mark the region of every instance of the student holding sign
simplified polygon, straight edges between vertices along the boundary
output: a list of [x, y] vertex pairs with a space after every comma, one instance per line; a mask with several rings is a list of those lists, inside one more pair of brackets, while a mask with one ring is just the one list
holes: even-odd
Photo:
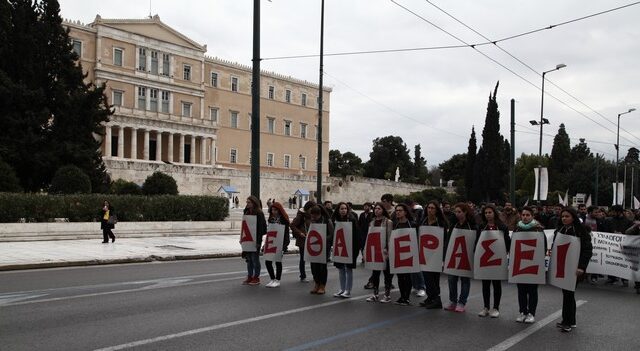
[[[391, 232], [393, 229], [393, 222], [390, 220], [389, 215], [382, 203], [377, 203], [374, 207], [373, 211], [374, 217], [369, 225], [367, 238], [364, 249], [365, 263], [365, 268], [370, 264], [375, 263], [377, 253], [381, 256], [379, 260], [383, 260], [384, 270], [373, 269], [371, 278], [369, 282], [372, 284], [373, 291], [373, 295], [365, 300], [368, 302], [376, 302], [387, 303], [391, 301], [390, 294], [392, 287], [392, 282], [393, 276], [390, 272], [388, 257], [388, 245]], [[379, 291], [380, 275], [381, 271], [384, 272], [384, 283], [385, 291], [383, 297], [379, 298]], [[379, 247], [382, 252], [371, 253]], [[371, 258], [368, 261], [367, 257]]]
[[[440, 273], [442, 269], [442, 257], [441, 255], [438, 264], [439, 267], [437, 271], [422, 271], [426, 287], [427, 298], [419, 304], [428, 309], [440, 309], [443, 307], [440, 295]], [[444, 214], [438, 202], [434, 200], [428, 202], [422, 219], [419, 226], [426, 226], [430, 227], [441, 228], [442, 235], [449, 227], [449, 223]], [[419, 249], [423, 255], [423, 242], [427, 241], [424, 246], [434, 246], [436, 250], [438, 247], [444, 256], [445, 247], [443, 242], [437, 242], [438, 239], [435, 234], [431, 233], [431, 239], [427, 238], [423, 240], [423, 236], [419, 234]]]
[[[507, 254], [510, 246], [510, 239], [508, 227], [501, 221], [494, 205], [488, 204], [484, 207], [482, 214], [482, 219], [483, 223], [478, 227], [478, 237], [480, 238], [482, 231], [499, 231], [502, 235], [498, 238], [503, 242], [498, 246], [506, 248]], [[484, 308], [478, 315], [482, 317], [490, 316], [491, 318], [495, 318], [499, 317], [499, 307], [502, 293], [501, 280], [492, 280], [482, 279], [482, 291], [484, 304]], [[490, 309], [490, 303], [491, 287], [493, 284], [494, 296], [494, 301], [493, 308]], [[499, 264], [498, 260], [494, 260], [494, 263]], [[485, 251], [491, 250], [491, 246], [488, 246], [488, 250]], [[484, 248], [483, 242], [479, 243]], [[503, 263], [506, 264], [506, 256]]]
[[[454, 207], [454, 214], [456, 218], [456, 222], [451, 225], [450, 229], [445, 237], [445, 245], [447, 248], [447, 254], [445, 260], [445, 272], [448, 266], [456, 271], [462, 271], [465, 267], [472, 275], [472, 264], [470, 265], [468, 260], [473, 257], [473, 252], [469, 252], [468, 248], [470, 244], [473, 248], [477, 234], [475, 232], [477, 229], [471, 208], [465, 203], [457, 203]], [[450, 302], [444, 309], [448, 311], [464, 312], [466, 303], [470, 292], [470, 277], [448, 273], [449, 295]], [[474, 232], [473, 242], [469, 243], [469, 239], [462, 235], [451, 240], [452, 236], [457, 232], [456, 229], [460, 229]], [[458, 281], [460, 279], [460, 294], [458, 297]], [[455, 265], [456, 259], [458, 263]]]
[[262, 237], [266, 232], [266, 221], [262, 208], [261, 201], [256, 196], [249, 196], [246, 201], [246, 206], [244, 210], [244, 215], [242, 225], [240, 242], [242, 246], [242, 257], [247, 261], [248, 278], [242, 283], [245, 285], [259, 285], [260, 281], [259, 277], [261, 268], [258, 250], [261, 248]]
[[[520, 315], [516, 318], [516, 322], [521, 323], [535, 323], [535, 316], [538, 300], [538, 284], [533, 284], [517, 283], [518, 298]], [[539, 232], [544, 241], [544, 251], [547, 247], [547, 241], [543, 231], [543, 227], [533, 218], [534, 214], [531, 207], [525, 206], [521, 211], [521, 219], [517, 224], [516, 230], [513, 233], [511, 238], [512, 242], [517, 241], [520, 232]], [[512, 256], [510, 260], [515, 260]], [[513, 250], [510, 252], [513, 254]]]
[[[284, 233], [282, 242], [272, 243], [280, 247], [280, 253], [286, 252], [288, 246], [290, 242], [290, 231], [289, 218], [282, 205], [278, 202], [273, 202], [270, 211], [268, 223], [273, 224], [280, 224], [284, 226]], [[271, 280], [265, 287], [274, 288], [279, 287], [282, 273], [282, 263], [281, 261], [282, 255], [279, 256], [280, 260], [275, 262], [276, 267], [276, 271], [274, 275], [272, 260], [266, 260], [265, 264]], [[269, 233], [267, 233], [267, 243], [269, 240]], [[266, 249], [265, 254], [266, 256]]]
[[[411, 293], [412, 286], [411, 273], [398, 273], [397, 276], [401, 296], [394, 304], [406, 306], [411, 305], [409, 298]], [[411, 212], [409, 208], [406, 204], [398, 204], [395, 208], [395, 220], [393, 229], [411, 228], [415, 230], [415, 226], [412, 222]], [[395, 257], [390, 257], [390, 259], [395, 259]], [[413, 235], [417, 235], [414, 231]]]
[[[305, 223], [305, 231], [307, 234], [305, 244], [305, 257], [310, 262], [311, 270], [315, 284], [314, 288], [309, 293], [316, 294], [320, 295], [325, 294], [326, 290], [327, 274], [327, 263], [330, 253], [329, 249], [332, 244], [333, 234], [334, 228], [327, 212], [322, 206], [316, 205], [309, 210], [309, 218]], [[319, 230], [315, 230], [316, 226]]]
[[[575, 273], [579, 280], [583, 278], [592, 254], [592, 244], [590, 230], [580, 222], [576, 211], [571, 207], [565, 207], [561, 212], [561, 218], [562, 226], [554, 232], [554, 244], [559, 234], [576, 237], [579, 239], [579, 255], [577, 269]], [[563, 296], [562, 315], [562, 321], [557, 323], [557, 327], [563, 332], [571, 332], [576, 326], [576, 305], [574, 290], [562, 289]], [[564, 270], [569, 274], [574, 273], [569, 270]], [[561, 251], [567, 252], [569, 243], [567, 249]]]
[[339, 276], [340, 290], [333, 295], [334, 297], [347, 298], [351, 297], [351, 291], [353, 284], [353, 271], [356, 267], [356, 261], [359, 250], [359, 237], [357, 227], [357, 219], [351, 217], [349, 206], [344, 201], [337, 204], [337, 210], [333, 213], [334, 231], [333, 256], [334, 265], [339, 271]]

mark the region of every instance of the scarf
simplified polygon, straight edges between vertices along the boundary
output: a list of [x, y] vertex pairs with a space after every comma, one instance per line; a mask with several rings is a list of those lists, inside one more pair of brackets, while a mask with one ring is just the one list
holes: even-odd
[[532, 221], [527, 224], [526, 224], [520, 220], [517, 224], [518, 228], [524, 230], [529, 230], [538, 226], [538, 222], [534, 219]]

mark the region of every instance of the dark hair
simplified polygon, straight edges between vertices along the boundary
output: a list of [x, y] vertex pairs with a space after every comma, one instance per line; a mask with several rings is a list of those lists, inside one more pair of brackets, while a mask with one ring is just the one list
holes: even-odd
[[332, 215], [332, 220], [335, 221], [339, 219], [343, 219], [340, 214], [340, 208], [343, 204], [344, 205], [347, 207], [347, 213], [345, 217], [347, 219], [349, 219], [349, 207], [348, 203], [344, 202], [339, 202], [336, 206], [335, 210]]
[[405, 215], [408, 220], [411, 221], [413, 220], [413, 215], [411, 210], [407, 205], [403, 203], [400, 203], [395, 206], [396, 210], [398, 206], [399, 207], [402, 207], [405, 212]]
[[481, 217], [484, 224], [486, 225], [488, 221], [487, 220], [485, 214], [485, 210], [487, 209], [491, 209], [494, 213], [494, 221], [497, 227], [503, 225], [503, 222], [500, 220], [498, 211], [496, 209], [495, 205], [491, 204], [486, 204], [482, 210]]
[[614, 205], [611, 207], [611, 211], [616, 212], [623, 212], [624, 210], [622, 206], [620, 205]]
[[376, 202], [372, 207], [374, 211], [374, 216], [375, 214], [375, 209], [376, 207], [380, 207], [382, 210], [382, 215], [388, 219], [390, 218], [389, 214], [381, 202]]
[[587, 212], [590, 213], [591, 213], [597, 209], [600, 209], [596, 206], [592, 206], [594, 205], [590, 206], [587, 208]]
[[309, 212], [310, 215], [322, 215], [322, 208], [319, 206], [314, 204], [310, 209]]
[[424, 209], [422, 224], [423, 222], [424, 224], [428, 217], [428, 206], [430, 205], [434, 205], [436, 209], [436, 217], [438, 222], [442, 227], [447, 228], [449, 227], [449, 222], [446, 216], [445, 216], [441, 207], [437, 200], [430, 200], [432, 201], [428, 201]]
[[527, 206], [525, 206], [520, 209], [520, 212], [525, 211], [527, 211], [530, 212], [533, 216], [534, 212], [532, 208], [533, 207]]
[[570, 214], [573, 220], [572, 225], [574, 227], [576, 234], [583, 235], [587, 233], [587, 229], [586, 228], [581, 222], [577, 212], [573, 207], [569, 206], [566, 206], [561, 209], [560, 215], [562, 212], [566, 212]]
[[388, 193], [387, 194], [383, 194], [381, 197], [381, 201], [386, 202], [393, 202], [393, 195]]
[[262, 204], [260, 199], [255, 196], [252, 195], [248, 197], [247, 200], [251, 201], [253, 205], [253, 213], [256, 214], [263, 214], [262, 209]]
[[471, 224], [474, 223], [474, 218], [471, 209], [467, 203], [459, 202], [453, 206], [455, 210], [456, 207], [461, 209], [465, 214], [465, 221]]

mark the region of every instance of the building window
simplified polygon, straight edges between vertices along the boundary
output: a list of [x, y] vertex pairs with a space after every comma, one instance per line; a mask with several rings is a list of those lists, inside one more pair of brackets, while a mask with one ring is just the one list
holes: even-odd
[[116, 66], [123, 66], [123, 49], [119, 48], [114, 48], [113, 59], [113, 64]]
[[290, 164], [291, 156], [289, 155], [284, 155], [284, 168], [290, 168]]
[[169, 99], [170, 93], [167, 91], [162, 91], [161, 94], [162, 101], [161, 104], [162, 104], [161, 108], [161, 112], [165, 113], [169, 113]]
[[291, 101], [291, 90], [287, 90], [289, 89], [285, 90], [285, 101], [288, 103], [292, 102]]
[[123, 104], [123, 91], [114, 90], [112, 93], [112, 104], [115, 106], [122, 106]]
[[301, 99], [301, 105], [303, 106], [307, 106], [307, 94], [303, 93], [302, 92]]
[[291, 121], [284, 120], [284, 135], [286, 136], [290, 136], [291, 134]]
[[138, 69], [142, 71], [146, 71], [146, 49], [143, 48], [139, 48], [138, 55]]
[[183, 79], [189, 81], [191, 80], [191, 67], [192, 66], [184, 64], [186, 65], [183, 65]]
[[170, 68], [170, 55], [168, 54], [163, 54], [163, 60], [162, 64], [163, 70], [162, 75], [167, 76], [169, 76]]
[[76, 53], [78, 56], [78, 58], [82, 58], [82, 42], [79, 40], [73, 40], [72, 43], [72, 51]]
[[230, 151], [230, 163], [237, 163], [237, 150], [232, 148]]
[[158, 73], [159, 62], [158, 61], [158, 52], [156, 51], [151, 51], [151, 73], [157, 75]]
[[274, 86], [269, 86], [268, 89], [268, 98], [273, 100], [274, 98], [275, 93], [275, 89]]
[[158, 110], [158, 90], [156, 89], [149, 89], [150, 105], [150, 110], [154, 112], [157, 112]]
[[146, 88], [144, 87], [138, 87], [138, 108], [144, 110], [146, 109]]
[[192, 104], [191, 103], [183, 102], [182, 103], [182, 117], [191, 117]]
[[307, 124], [301, 123], [300, 124], [300, 137], [304, 139], [308, 138], [307, 137]]
[[218, 86], [218, 74], [214, 72], [211, 72], [211, 86], [217, 88]]
[[218, 121], [218, 108], [210, 108], [210, 120], [215, 123], [219, 122]]
[[274, 134], [275, 132], [275, 118], [268, 117], [268, 131], [270, 134]]
[[267, 166], [272, 167], [274, 166], [274, 154], [272, 153], [267, 153]]
[[232, 111], [230, 113], [230, 122], [231, 128], [238, 128], [238, 112]]
[[305, 170], [306, 170], [306, 157], [301, 156], [299, 160], [300, 162], [300, 169]]
[[233, 92], [237, 92], [238, 90], [238, 78], [236, 77], [231, 77], [231, 89]]

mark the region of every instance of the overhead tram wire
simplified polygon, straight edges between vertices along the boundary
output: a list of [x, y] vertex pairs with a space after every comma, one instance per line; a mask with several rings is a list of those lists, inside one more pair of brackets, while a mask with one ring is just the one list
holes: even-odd
[[[445, 33], [457, 40], [465, 44], [486, 58], [500, 66], [529, 84], [538, 90], [541, 90], [541, 88], [506, 66], [479, 50], [473, 45], [467, 43], [463, 40], [432, 22], [408, 8], [398, 3], [394, 0], [390, 0], [391, 2], [420, 19]], [[609, 131], [614, 134], [618, 134], [612, 130], [578, 110], [548, 92], [547, 95], [554, 99], [585, 118], [586, 118], [604, 129]], [[633, 142], [626, 138], [622, 138], [630, 142]], [[640, 3], [639, 1], [635, 3], [628, 6]]]
[[[539, 72], [526, 63], [497, 44], [497, 41], [493, 41], [489, 38], [476, 30], [429, 0], [424, 0], [429, 4], [460, 24], [486, 40], [493, 43], [497, 48], [508, 55], [521, 64], [526, 67], [537, 75], [542, 76]], [[615, 122], [612, 121], [561, 87], [550, 80], [546, 79], [549, 83], [585, 107], [601, 117], [608, 122], [615, 126], [617, 126]], [[561, 24], [566, 24], [589, 18], [631, 6], [640, 2], [626, 5], [579, 18], [574, 20], [564, 22]], [[623, 128], [620, 128], [626, 133], [640, 141], [640, 138], [633, 134]], [[552, 25], [546, 28], [552, 28]]]
[[326, 76], [330, 77], [339, 83], [369, 100], [378, 105], [390, 111], [399, 116], [420, 124], [424, 125], [432, 129], [445, 133], [458, 137], [463, 138], [467, 138], [467, 136], [460, 135], [453, 132], [435, 127], [424, 122], [409, 116], [397, 111], [390, 107], [374, 99], [352, 87], [348, 84], [335, 77], [331, 75], [325, 70], [324, 73]]

